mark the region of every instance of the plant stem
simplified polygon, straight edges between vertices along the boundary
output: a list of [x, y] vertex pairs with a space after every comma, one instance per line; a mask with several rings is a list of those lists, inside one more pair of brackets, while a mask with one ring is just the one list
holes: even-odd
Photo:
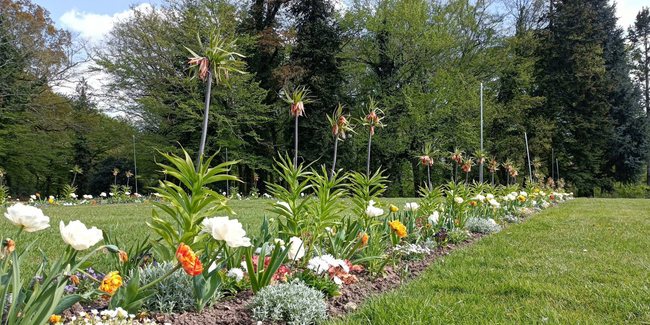
[[211, 76], [210, 67], [208, 67], [208, 71], [207, 75], [208, 81], [206, 89], [205, 104], [203, 124], [202, 129], [202, 133], [199, 151], [199, 155], [196, 166], [196, 170], [198, 173], [199, 168], [204, 152], [207, 134], [208, 121], [209, 115], [209, 111], [211, 92], [212, 77]]
[[491, 184], [493, 188], [494, 186], [494, 173], [492, 173], [492, 179]]
[[427, 163], [427, 167], [428, 181], [428, 185], [430, 191], [432, 189], [432, 185], [430, 177], [430, 167]]
[[455, 166], [454, 179], [454, 183], [457, 184], [457, 174], [458, 162], [455, 162]]
[[144, 291], [159, 282], [168, 277], [176, 271], [182, 267], [182, 266], [180, 263], [178, 264], [168, 272], [166, 274], [150, 283], [139, 289], [139, 291]]
[[330, 176], [330, 181], [333, 179], [335, 171], [336, 166], [337, 154], [338, 139], [338, 135], [335, 135], [334, 153], [333, 162], [333, 163]]
[[468, 176], [469, 172], [466, 172], [466, 184], [468, 184]]
[[295, 137], [294, 146], [294, 170], [297, 170], [297, 166], [298, 148], [298, 115], [297, 112], [295, 118], [295, 122], [294, 139]]
[[74, 187], [74, 184], [76, 180], [77, 173], [74, 173], [73, 180], [71, 186], [72, 187]]
[[371, 144], [372, 132], [370, 132], [369, 135], [368, 145], [367, 156], [367, 177], [369, 177], [370, 171], [370, 160], [371, 148]]

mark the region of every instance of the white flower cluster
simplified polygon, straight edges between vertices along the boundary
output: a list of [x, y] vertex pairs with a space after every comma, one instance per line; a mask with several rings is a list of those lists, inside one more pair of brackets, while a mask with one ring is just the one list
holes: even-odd
[[83, 195], [82, 197], [85, 199], [93, 199], [93, 196], [91, 195]]
[[310, 259], [308, 265], [308, 269], [318, 274], [321, 274], [328, 271], [330, 267], [341, 267], [346, 273], [349, 272], [349, 268], [347, 264], [344, 260], [335, 258], [329, 254], [325, 254], [327, 255], [317, 256]]
[[[119, 307], [114, 310], [106, 310], [99, 312], [93, 308], [90, 313], [80, 312], [78, 317], [73, 315], [65, 324], [76, 325], [84, 324], [101, 325], [127, 325], [145, 324], [150, 325], [157, 324], [154, 320], [152, 320], [145, 318], [139, 321], [134, 314], [128, 314], [130, 313]], [[169, 323], [164, 323], [164, 325], [171, 324]]]
[[227, 274], [228, 277], [235, 278], [237, 282], [243, 281], [242, 280], [244, 276], [244, 272], [242, 269], [238, 268], [233, 268], [229, 270]]

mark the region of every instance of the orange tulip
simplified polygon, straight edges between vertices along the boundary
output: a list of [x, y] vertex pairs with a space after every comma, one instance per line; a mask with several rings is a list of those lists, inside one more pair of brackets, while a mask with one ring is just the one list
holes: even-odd
[[202, 264], [191, 248], [183, 243], [180, 243], [176, 253], [176, 258], [182, 266], [186, 273], [192, 276], [195, 276], [203, 272], [203, 268]]

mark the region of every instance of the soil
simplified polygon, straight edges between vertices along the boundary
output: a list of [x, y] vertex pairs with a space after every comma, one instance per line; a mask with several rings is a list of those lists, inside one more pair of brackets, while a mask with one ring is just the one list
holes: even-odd
[[[356, 283], [342, 286], [340, 290], [341, 295], [334, 297], [327, 301], [328, 309], [328, 315], [333, 318], [339, 317], [360, 307], [366, 299], [397, 288], [402, 284], [424, 272], [434, 261], [449, 254], [452, 250], [473, 244], [485, 235], [473, 233], [471, 238], [457, 245], [451, 244], [445, 247], [438, 247], [429, 255], [425, 259], [420, 261], [402, 262], [394, 268], [390, 265], [385, 266], [383, 275], [373, 282], [369, 273], [365, 271], [352, 273], [360, 280]], [[253, 298], [252, 290], [248, 290], [240, 292], [211, 308], [206, 308], [202, 314], [191, 312], [180, 314], [153, 314], [149, 316], [161, 324], [168, 323], [179, 325], [197, 325], [202, 324], [225, 325], [271, 325], [271, 323], [256, 321], [252, 319], [250, 310], [245, 307]], [[86, 306], [76, 305], [64, 312], [63, 316], [70, 316], [84, 310], [88, 312], [92, 309], [106, 309], [107, 302], [100, 301]], [[408, 263], [408, 274], [403, 275], [404, 263]]]

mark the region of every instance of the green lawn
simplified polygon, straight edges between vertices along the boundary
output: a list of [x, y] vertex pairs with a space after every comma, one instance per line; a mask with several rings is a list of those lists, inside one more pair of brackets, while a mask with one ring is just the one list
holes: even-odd
[[[24, 269], [30, 274], [34, 271], [42, 259], [38, 248], [42, 249], [50, 260], [58, 258], [65, 245], [60, 236], [59, 224], [62, 219], [66, 224], [72, 220], [79, 220], [89, 227], [94, 226], [101, 229], [110, 230], [117, 235], [119, 243], [133, 243], [149, 235], [156, 239], [155, 234], [145, 223], [151, 219], [152, 205], [148, 203], [141, 203], [137, 204], [86, 205], [74, 206], [53, 206], [41, 207], [45, 215], [50, 217], [50, 228], [34, 233], [23, 233], [18, 244], [18, 250], [21, 250], [21, 246], [36, 240], [37, 244], [33, 248]], [[265, 213], [269, 218], [273, 216], [266, 210], [269, 204], [276, 200], [260, 200], [235, 200], [229, 201], [229, 205], [237, 214], [230, 217], [239, 219], [251, 235], [257, 234]], [[17, 230], [4, 216], [5, 209], [0, 207], [0, 238], [14, 237]], [[402, 208], [406, 202], [419, 201], [419, 199], [398, 199], [384, 199], [382, 202], [394, 204]], [[91, 260], [96, 263], [95, 268], [107, 272], [102, 261], [106, 260], [99, 254]], [[222, 216], [227, 215], [227, 211], [217, 213]], [[345, 200], [345, 204], [349, 205], [350, 201]], [[166, 217], [162, 213], [160, 217]]]
[[332, 324], [474, 324], [535, 324], [539, 323], [562, 324], [648, 324], [650, 320], [650, 212], [650, 201], [627, 199], [578, 199], [538, 214], [521, 224], [512, 226], [495, 235], [484, 238], [474, 245], [455, 251], [443, 260], [439, 260], [420, 277], [395, 291], [369, 300], [355, 313], [342, 320], [334, 320]]

